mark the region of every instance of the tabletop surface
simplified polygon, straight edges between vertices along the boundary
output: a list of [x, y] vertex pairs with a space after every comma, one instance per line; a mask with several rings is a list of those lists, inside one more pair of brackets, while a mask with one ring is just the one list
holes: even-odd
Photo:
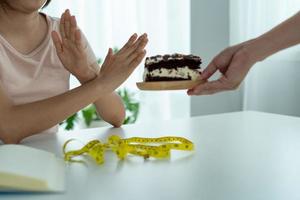
[[131, 125], [118, 129], [104, 128], [58, 133], [54, 135], [48, 135], [36, 136], [24, 141], [25, 145], [34, 147], [52, 152], [61, 157], [61, 149], [64, 142], [71, 138], [76, 138], [83, 142], [98, 139], [104, 140], [110, 135], [119, 135], [126, 138], [134, 136], [157, 137], [169, 135], [185, 137], [194, 142], [196, 150], [192, 153], [172, 151], [172, 157], [168, 160], [145, 160], [141, 158], [131, 157], [124, 161], [119, 161], [114, 154], [110, 153], [106, 155], [105, 165], [97, 166], [94, 162], [90, 161], [87, 166], [80, 164], [66, 165], [66, 192], [59, 194], [0, 194], [0, 199], [11, 200], [57, 200], [68, 199], [77, 200], [81, 199], [88, 200], [101, 199], [110, 200], [114, 199], [143, 200], [165, 199], [180, 200], [249, 200], [254, 200], [300, 199], [300, 118], [255, 112], [240, 112], [226, 114], [206, 116], [180, 120]]

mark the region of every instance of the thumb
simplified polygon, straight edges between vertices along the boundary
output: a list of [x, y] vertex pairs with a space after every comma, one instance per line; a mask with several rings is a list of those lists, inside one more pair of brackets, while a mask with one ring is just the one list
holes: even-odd
[[206, 80], [210, 78], [218, 69], [219, 68], [215, 65], [214, 61], [212, 61], [203, 72], [201, 76], [202, 76], [202, 79]]
[[112, 48], [109, 48], [108, 52], [105, 59], [103, 64], [102, 65], [102, 66], [106, 66], [110, 64], [111, 60], [112, 60], [113, 52]]

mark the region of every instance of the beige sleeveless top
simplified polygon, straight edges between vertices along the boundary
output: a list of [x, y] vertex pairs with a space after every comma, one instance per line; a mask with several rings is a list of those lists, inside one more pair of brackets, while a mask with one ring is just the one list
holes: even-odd
[[[8, 42], [5, 38], [0, 35], [0, 83], [1, 87], [9, 98], [17, 105], [33, 102], [49, 98], [63, 93], [69, 90], [69, 82], [70, 74], [63, 66], [57, 55], [55, 47], [51, 38], [51, 31], [55, 30], [59, 32], [59, 25], [60, 21], [59, 19], [46, 16], [48, 27], [48, 31], [47, 36], [41, 44], [32, 52], [26, 55], [19, 52], [11, 45]], [[97, 60], [91, 48], [83, 34], [83, 42], [85, 46], [85, 50], [88, 56], [89, 64], [93, 64], [97, 62]], [[57, 132], [58, 125], [54, 127], [43, 132]]]

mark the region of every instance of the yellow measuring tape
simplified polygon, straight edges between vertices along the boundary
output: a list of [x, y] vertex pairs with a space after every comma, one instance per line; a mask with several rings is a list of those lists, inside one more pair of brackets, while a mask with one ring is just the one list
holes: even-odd
[[91, 141], [82, 148], [78, 150], [70, 151], [66, 151], [67, 146], [75, 139], [68, 140], [63, 146], [64, 160], [70, 162], [79, 162], [72, 158], [82, 155], [88, 155], [94, 159], [99, 165], [104, 163], [104, 155], [105, 151], [111, 150], [117, 155], [119, 159], [123, 160], [130, 154], [143, 157], [146, 159], [151, 157], [159, 159], [170, 158], [170, 150], [175, 150], [192, 151], [194, 148], [194, 144], [190, 141], [184, 138], [180, 137], [170, 137], [150, 138], [134, 137], [126, 139], [122, 139], [118, 136], [114, 135], [109, 138], [107, 143], [103, 143], [99, 140], [95, 140]]

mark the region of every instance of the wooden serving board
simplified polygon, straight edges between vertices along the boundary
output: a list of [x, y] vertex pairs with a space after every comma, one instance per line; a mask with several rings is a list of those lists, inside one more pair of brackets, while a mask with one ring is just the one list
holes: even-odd
[[204, 80], [199, 80], [195, 81], [171, 81], [153, 82], [140, 82], [136, 83], [138, 88], [141, 90], [155, 91], [170, 90], [186, 90], [191, 89], [196, 86], [205, 82]]

